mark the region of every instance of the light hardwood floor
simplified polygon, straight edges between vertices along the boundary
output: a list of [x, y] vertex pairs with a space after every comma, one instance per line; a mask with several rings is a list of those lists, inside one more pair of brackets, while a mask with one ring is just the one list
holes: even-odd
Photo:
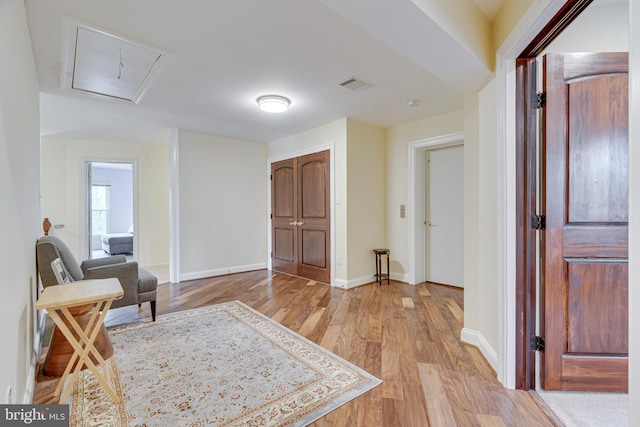
[[[239, 300], [373, 374], [384, 381], [382, 385], [330, 413], [313, 424], [317, 427], [332, 426], [508, 426], [556, 426], [528, 392], [504, 389], [498, 382], [495, 374], [477, 348], [463, 343], [459, 339], [463, 321], [463, 290], [427, 283], [414, 286], [392, 281], [390, 285], [374, 283], [346, 291], [304, 279], [262, 270], [253, 272], [158, 286], [157, 315], [234, 300]], [[131, 322], [151, 315], [146, 303], [140, 310], [135, 306], [115, 309], [107, 315], [107, 325]], [[38, 374], [34, 403], [57, 403], [52, 394], [58, 379], [40, 375]]]

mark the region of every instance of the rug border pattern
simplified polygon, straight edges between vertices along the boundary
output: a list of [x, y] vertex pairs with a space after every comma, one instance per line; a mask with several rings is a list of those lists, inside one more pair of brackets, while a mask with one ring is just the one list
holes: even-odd
[[[277, 425], [288, 425], [296, 427], [305, 426], [313, 422], [342, 405], [378, 386], [382, 381], [357, 366], [264, 315], [241, 301], [231, 301], [213, 305], [166, 314], [157, 317], [155, 324], [161, 324], [168, 323], [181, 318], [198, 316], [215, 311], [225, 311], [248, 327], [268, 340], [290, 356], [312, 369], [300, 354], [311, 349], [321, 354], [324, 358], [323, 362], [342, 366], [353, 373], [358, 377], [348, 387], [333, 397], [328, 402], [324, 399], [309, 407], [303, 412], [299, 411], [283, 418]], [[155, 323], [149, 320], [112, 327], [108, 331], [113, 335], [151, 326]], [[253, 416], [241, 416], [219, 425], [235, 425], [248, 423]], [[280, 344], [282, 341], [295, 342], [295, 349]], [[285, 399], [289, 396], [282, 396], [279, 400]]]

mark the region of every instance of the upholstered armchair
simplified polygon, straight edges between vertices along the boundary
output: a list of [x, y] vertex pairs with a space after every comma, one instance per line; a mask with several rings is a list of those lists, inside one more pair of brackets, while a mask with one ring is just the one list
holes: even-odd
[[60, 258], [67, 273], [72, 281], [93, 279], [112, 278], [118, 278], [124, 291], [124, 295], [121, 299], [113, 301], [111, 308], [114, 308], [136, 304], [140, 307], [143, 302], [150, 302], [153, 322], [156, 317], [156, 298], [157, 278], [143, 268], [139, 268], [136, 261], [126, 262], [126, 255], [119, 255], [103, 258], [86, 260], [79, 264], [66, 244], [58, 237], [46, 235], [40, 238], [36, 245], [37, 263], [42, 283], [45, 288], [58, 283], [50, 263], [57, 258]]

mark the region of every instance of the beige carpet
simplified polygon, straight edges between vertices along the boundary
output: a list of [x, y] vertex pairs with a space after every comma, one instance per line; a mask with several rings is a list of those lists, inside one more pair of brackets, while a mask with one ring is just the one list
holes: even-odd
[[240, 425], [273, 426], [305, 426], [345, 403], [377, 386], [382, 381], [239, 302], [232, 302], [158, 317], [156, 322], [147, 321], [109, 329], [115, 352], [109, 363], [116, 370], [111, 381], [124, 403], [115, 406], [90, 374], [84, 372], [81, 385], [75, 387], [72, 396], [72, 426], [236, 426]]
[[570, 392], [535, 390], [538, 394], [559, 419], [567, 427], [623, 427], [628, 426], [628, 411], [629, 407], [628, 394], [623, 393]]

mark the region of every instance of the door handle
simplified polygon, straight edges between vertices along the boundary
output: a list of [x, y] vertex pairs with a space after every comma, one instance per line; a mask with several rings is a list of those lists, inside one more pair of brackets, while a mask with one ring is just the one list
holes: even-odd
[[297, 225], [297, 222], [290, 222], [289, 225], [293, 225], [291, 226], [296, 225]]
[[296, 226], [301, 226], [305, 224], [303, 222], [299, 222], [293, 221], [295, 222], [290, 222], [289, 225]]
[[424, 224], [429, 227], [433, 227], [437, 225], [434, 224], [430, 221], [425, 221]]
[[300, 226], [304, 225], [304, 223], [302, 222], [298, 222], [297, 225]]

